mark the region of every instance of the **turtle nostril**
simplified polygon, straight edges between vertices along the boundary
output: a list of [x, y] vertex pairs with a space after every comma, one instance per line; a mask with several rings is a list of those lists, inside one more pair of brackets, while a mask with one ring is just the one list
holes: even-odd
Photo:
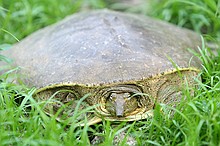
[[123, 109], [116, 109], [116, 116], [119, 117], [123, 117]]
[[116, 116], [120, 118], [124, 116], [121, 114], [120, 114]]

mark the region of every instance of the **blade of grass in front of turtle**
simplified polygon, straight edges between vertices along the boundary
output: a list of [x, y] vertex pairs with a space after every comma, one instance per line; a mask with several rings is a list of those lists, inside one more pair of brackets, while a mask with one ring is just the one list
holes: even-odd
[[[135, 137], [131, 135], [131, 132], [136, 122], [135, 120], [132, 124], [127, 124], [125, 123], [126, 126], [122, 128], [121, 128], [118, 130], [117, 131], [115, 134], [115, 135], [119, 135], [121, 132], [125, 132], [126, 133], [124, 137], [120, 142], [119, 145], [126, 145], [128, 141], [129, 138], [129, 143], [131, 143], [131, 145], [137, 145], [136, 138]], [[124, 123], [120, 124], [123, 125], [123, 124]]]
[[[101, 105], [96, 104], [98, 105], [89, 106], [82, 109], [80, 109], [80, 106], [83, 104], [84, 100], [90, 96], [91, 96], [91, 94], [87, 94], [85, 95], [77, 101], [77, 104], [75, 108], [74, 107], [74, 111], [73, 116], [67, 119], [67, 124], [69, 124], [73, 125], [77, 127], [78, 126], [90, 125], [94, 122], [96, 123], [101, 121], [100, 117], [99, 119], [93, 118], [94, 116], [95, 118], [94, 109], [97, 107]], [[78, 121], [77, 118], [82, 116], [83, 115], [85, 116], [82, 118], [82, 121]], [[92, 118], [90, 117], [86, 117], [90, 112], [93, 117]], [[88, 119], [88, 121], [83, 120], [84, 119]], [[97, 121], [92, 121], [95, 120]]]
[[178, 66], [173, 60], [171, 57], [166, 55], [167, 59], [171, 62], [173, 66], [176, 70], [177, 71], [179, 76], [182, 78], [182, 74]]

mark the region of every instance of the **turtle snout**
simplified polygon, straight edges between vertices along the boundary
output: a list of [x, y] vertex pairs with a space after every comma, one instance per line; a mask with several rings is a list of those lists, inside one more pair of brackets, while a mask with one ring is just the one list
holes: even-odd
[[123, 100], [118, 101], [116, 100], [114, 104], [116, 105], [114, 105], [115, 109], [115, 115], [118, 117], [123, 117], [124, 115], [124, 107], [125, 101]]
[[123, 117], [124, 115], [124, 107], [125, 101], [123, 97], [124, 96], [122, 96], [119, 94], [115, 93], [111, 93], [110, 97], [107, 100], [106, 104], [106, 108], [108, 111], [112, 116]]

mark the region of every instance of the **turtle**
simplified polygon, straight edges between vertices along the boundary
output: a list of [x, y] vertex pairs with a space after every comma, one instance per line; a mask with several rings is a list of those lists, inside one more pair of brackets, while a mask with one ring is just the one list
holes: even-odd
[[[28, 36], [16, 44], [10, 49], [4, 53], [13, 60], [12, 66], [20, 66], [20, 74], [25, 75], [24, 81], [27, 85], [37, 87], [35, 97], [41, 101], [48, 101], [52, 97], [61, 103], [49, 103], [45, 108], [45, 112], [49, 114], [54, 114], [59, 111], [62, 104], [67, 105], [60, 114], [67, 118], [73, 116], [77, 103], [81, 100], [82, 104], [81, 108], [94, 107], [94, 112], [86, 114], [90, 124], [97, 123], [103, 119], [113, 121], [130, 121], [146, 119], [152, 116], [156, 103], [161, 103], [166, 105], [175, 106], [179, 101], [184, 100], [182, 94], [185, 84], [193, 88], [196, 84], [195, 79], [198, 75], [201, 69], [201, 60], [191, 52], [198, 52], [198, 47], [202, 43], [198, 34], [188, 29], [179, 27], [170, 23], [143, 15], [115, 11], [106, 9], [83, 12], [79, 12], [69, 16], [56, 23], [41, 29]], [[87, 94], [87, 98], [82, 98]]]

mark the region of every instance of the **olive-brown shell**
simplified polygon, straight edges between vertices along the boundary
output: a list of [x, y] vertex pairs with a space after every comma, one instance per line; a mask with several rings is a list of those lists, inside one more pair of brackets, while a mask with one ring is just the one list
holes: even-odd
[[181, 68], [199, 68], [200, 62], [188, 51], [188, 47], [195, 50], [200, 43], [200, 38], [193, 32], [162, 21], [153, 19], [146, 16], [117, 12], [106, 10], [93, 11], [94, 12], [74, 14], [57, 23], [42, 29], [34, 33], [15, 45], [9, 52], [9, 56], [16, 61], [16, 65], [21, 66], [23, 71], [29, 76], [29, 83], [38, 87], [42, 87], [51, 84], [58, 84], [67, 82], [79, 84], [89, 84], [96, 85], [115, 82], [119, 82], [137, 80], [163, 73], [170, 70], [175, 69], [174, 63]]

